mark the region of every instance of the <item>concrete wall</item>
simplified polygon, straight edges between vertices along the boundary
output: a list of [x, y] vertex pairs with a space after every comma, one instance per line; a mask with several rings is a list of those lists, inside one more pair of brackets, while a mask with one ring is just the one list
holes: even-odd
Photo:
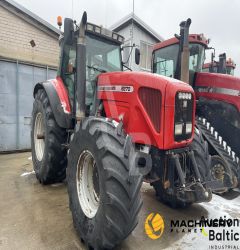
[[[2, 57], [16, 59], [24, 61], [40, 64], [52, 66], [57, 66], [58, 64], [59, 51], [58, 40], [56, 37], [53, 37], [12, 13], [8, 10], [0, 6], [0, 56]], [[33, 39], [37, 45], [33, 49], [29, 42]]]
[[[153, 38], [153, 37], [149, 35], [137, 26], [134, 23], [133, 30], [133, 38], [134, 36], [133, 42], [140, 50], [140, 41], [142, 41], [149, 44], [153, 44], [152, 45], [158, 42], [159, 41]], [[126, 44], [128, 40], [129, 41], [131, 42], [131, 34], [132, 24], [129, 24], [129, 25], [125, 27], [121, 30], [116, 33], [118, 33], [125, 37], [125, 42]], [[140, 65], [136, 65], [134, 59], [134, 51], [133, 49], [132, 58], [130, 58], [130, 67], [135, 71], [146, 71], [146, 69], [140, 67]]]

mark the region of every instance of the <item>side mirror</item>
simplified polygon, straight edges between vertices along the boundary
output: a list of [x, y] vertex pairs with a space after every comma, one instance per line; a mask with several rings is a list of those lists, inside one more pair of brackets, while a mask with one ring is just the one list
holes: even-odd
[[139, 48], [135, 48], [135, 62], [138, 66], [140, 62], [140, 52]]
[[73, 44], [74, 36], [74, 25], [73, 20], [69, 18], [65, 18], [64, 21], [64, 43], [68, 45], [72, 45]]

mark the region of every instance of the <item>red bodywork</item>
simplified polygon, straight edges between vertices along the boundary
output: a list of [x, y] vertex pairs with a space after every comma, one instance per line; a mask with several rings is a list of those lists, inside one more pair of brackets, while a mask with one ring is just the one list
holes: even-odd
[[68, 92], [61, 78], [62, 77], [56, 77], [56, 79], [50, 80], [52, 83], [57, 93], [61, 103], [64, 113], [69, 114], [71, 113], [71, 106], [69, 101]]
[[[117, 121], [123, 119], [124, 128], [127, 133], [131, 135], [134, 142], [148, 145], [152, 145], [164, 150], [183, 147], [191, 143], [193, 138], [193, 131], [191, 138], [188, 140], [177, 142], [174, 139], [174, 125], [175, 103], [175, 99], [176, 93], [180, 91], [194, 94], [192, 87], [187, 84], [171, 78], [160, 76], [155, 74], [138, 72], [118, 72], [114, 73], [108, 73], [100, 74], [98, 78], [98, 88], [99, 86], [98, 98], [103, 100], [104, 108], [107, 117], [111, 118]], [[139, 90], [146, 87], [158, 91], [161, 96], [161, 106], [159, 114], [154, 114], [160, 118], [160, 132], [158, 133], [155, 128], [139, 97]], [[193, 118], [193, 122], [195, 119], [195, 101], [194, 99]], [[157, 109], [156, 105], [152, 104], [153, 113]], [[126, 88], [131, 92], [124, 92]]]
[[213, 63], [206, 63], [203, 65], [203, 69], [209, 68], [208, 69], [213, 65], [213, 67], [217, 67], [217, 63], [215, 62]]
[[[198, 43], [203, 45], [207, 47], [208, 43], [208, 40], [201, 34], [190, 34], [189, 37], [189, 43]], [[155, 44], [153, 48], [153, 51], [169, 46], [174, 44], [178, 44], [179, 42], [179, 40], [175, 37], [170, 39], [169, 39], [159, 43]]]
[[[203, 65], [203, 69], [205, 69], [210, 68], [213, 64], [213, 67], [217, 67], [219, 62], [215, 62], [211, 63], [206, 63]], [[226, 67], [232, 68], [235, 69], [236, 68], [236, 64], [231, 60], [227, 60], [226, 63]]]
[[231, 76], [231, 75], [222, 74], [210, 73], [206, 73], [200, 72], [202, 73], [197, 73], [195, 84], [196, 90], [196, 94], [197, 98], [202, 97], [204, 97], [210, 99], [222, 101], [232, 104], [237, 107], [238, 111], [240, 111], [240, 78]]
[[[124, 128], [126, 132], [131, 135], [134, 142], [148, 145], [152, 145], [160, 149], [165, 150], [183, 147], [191, 143], [193, 138], [193, 131], [190, 139], [177, 142], [174, 139], [174, 126], [175, 104], [175, 96], [178, 91], [192, 93], [195, 99], [194, 91], [191, 86], [180, 81], [170, 78], [149, 73], [131, 72], [117, 72], [115, 73], [106, 73], [98, 75], [98, 98], [103, 100], [104, 109], [107, 117], [119, 121], [123, 119]], [[147, 88], [158, 93], [160, 97], [160, 107], [153, 103], [150, 106], [152, 113], [159, 122], [159, 132], [155, 127], [149, 114], [146, 110], [140, 98], [139, 93], [140, 89]], [[72, 113], [67, 90], [61, 78], [57, 77], [56, 79], [51, 81], [55, 88], [59, 97], [62, 106], [65, 113]], [[195, 119], [195, 100], [194, 98], [193, 119], [193, 123]], [[159, 109], [159, 113], [155, 112]]]

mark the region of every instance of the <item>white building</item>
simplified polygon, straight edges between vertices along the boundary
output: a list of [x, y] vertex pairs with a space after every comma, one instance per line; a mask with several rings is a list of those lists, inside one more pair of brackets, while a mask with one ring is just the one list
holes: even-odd
[[[127, 65], [135, 71], [151, 71], [151, 58], [152, 48], [155, 43], [162, 42], [164, 39], [150, 27], [139, 18], [135, 14], [131, 13], [120, 20], [109, 28], [125, 37], [125, 46], [128, 46], [134, 44], [140, 49], [141, 56], [140, 65], [136, 65], [134, 59], [134, 53], [132, 53], [132, 57], [128, 59], [130, 60]], [[127, 48], [129, 49], [124, 49], [123, 56], [123, 61], [127, 61], [128, 56], [131, 48]]]

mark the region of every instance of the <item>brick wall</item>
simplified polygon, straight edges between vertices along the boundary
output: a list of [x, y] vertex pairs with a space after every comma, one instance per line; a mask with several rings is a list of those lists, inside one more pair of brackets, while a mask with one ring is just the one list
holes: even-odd
[[[0, 56], [8, 58], [16, 59], [41, 64], [52, 66], [57, 66], [58, 62], [59, 52], [58, 39], [51, 36], [34, 26], [0, 6]], [[37, 45], [33, 49], [29, 42], [33, 39]]]

